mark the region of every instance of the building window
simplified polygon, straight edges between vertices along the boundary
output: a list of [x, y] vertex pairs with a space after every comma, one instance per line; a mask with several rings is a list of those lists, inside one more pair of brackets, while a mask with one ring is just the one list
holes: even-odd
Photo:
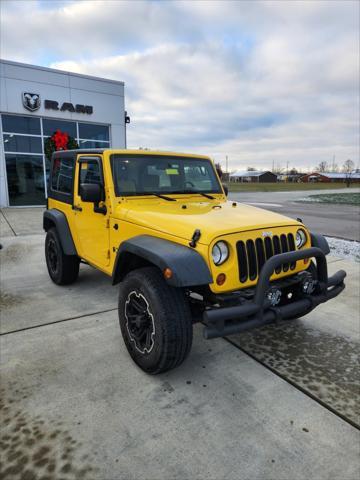
[[79, 123], [79, 139], [94, 140], [101, 141], [105, 141], [109, 142], [109, 130], [108, 126], [102, 125], [91, 124], [83, 123]]
[[43, 205], [45, 198], [44, 172], [43, 169], [43, 159], [41, 155], [6, 154], [5, 156], [7, 179], [10, 206], [30, 205]]
[[28, 117], [12, 115], [2, 115], [2, 129], [4, 133], [16, 133], [32, 135], [41, 135], [40, 118]]
[[3, 134], [4, 146], [4, 150], [7, 152], [35, 153], [39, 153], [42, 154], [42, 142], [41, 137], [30, 136], [9, 134]]
[[57, 129], [62, 131], [75, 138], [77, 137], [76, 126], [76, 122], [58, 120], [56, 119], [43, 119], [43, 135], [47, 137], [53, 135]]
[[[110, 131], [108, 125], [104, 125], [28, 116], [1, 114], [2, 125], [9, 200], [10, 206], [27, 205], [45, 205], [47, 192], [50, 164], [44, 154], [44, 141], [58, 129], [75, 138], [81, 148], [85, 149], [100, 148], [110, 148]], [[54, 174], [52, 188], [66, 194], [72, 192], [72, 179], [67, 162], [73, 162], [69, 159], [63, 159], [64, 163]]]
[[80, 149], [105, 148], [109, 148], [109, 142], [96, 141], [90, 140], [81, 140], [80, 138], [79, 143], [79, 147]]

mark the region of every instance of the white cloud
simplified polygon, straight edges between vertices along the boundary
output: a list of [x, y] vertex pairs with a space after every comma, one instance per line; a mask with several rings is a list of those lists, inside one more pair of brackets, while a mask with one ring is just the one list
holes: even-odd
[[[23, 61], [44, 63], [56, 68], [96, 75], [125, 81], [127, 108], [132, 118], [128, 131], [130, 146], [142, 146], [209, 153], [219, 161], [229, 154], [231, 168], [243, 168], [249, 164], [261, 168], [269, 168], [273, 162], [298, 166], [311, 167], [335, 155], [338, 164], [351, 157], [357, 163], [359, 156], [358, 115], [359, 29], [359, 4], [355, 2], [268, 2], [73, 2], [43, 9], [41, 4], [26, 2], [5, 3], [2, 13], [2, 56]], [[28, 18], [21, 29], [13, 28], [20, 16]]]

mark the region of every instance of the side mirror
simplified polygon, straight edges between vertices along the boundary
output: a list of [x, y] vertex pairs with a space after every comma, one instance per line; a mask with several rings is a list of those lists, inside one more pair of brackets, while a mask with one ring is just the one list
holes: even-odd
[[102, 202], [102, 189], [101, 185], [94, 183], [90, 184], [81, 184], [80, 187], [80, 196], [82, 201], [85, 202], [90, 202], [96, 204], [98, 204], [101, 200]]
[[228, 187], [224, 184], [222, 184], [222, 186], [226, 196], [228, 196]]

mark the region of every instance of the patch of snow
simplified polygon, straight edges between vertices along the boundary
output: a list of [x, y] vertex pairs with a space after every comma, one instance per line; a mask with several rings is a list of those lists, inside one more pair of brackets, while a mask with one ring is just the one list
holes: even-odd
[[312, 203], [325, 203], [321, 201], [321, 199], [314, 197], [316, 198], [309, 196], [307, 197], [301, 198], [294, 200], [297, 202], [301, 203], [305, 202]]
[[274, 207], [283, 208], [283, 205], [274, 203], [270, 203], [252, 202], [246, 202], [246, 204], [256, 206]]
[[360, 263], [360, 242], [341, 239], [337, 238], [329, 237], [325, 237], [329, 245], [330, 249], [330, 253], [338, 257], [355, 261]]

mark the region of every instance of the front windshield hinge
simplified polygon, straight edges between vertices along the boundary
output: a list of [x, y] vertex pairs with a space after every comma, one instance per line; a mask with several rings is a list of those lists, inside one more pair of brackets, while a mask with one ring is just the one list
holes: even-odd
[[191, 241], [189, 242], [189, 246], [193, 248], [195, 248], [197, 243], [201, 236], [201, 231], [198, 229], [196, 229], [193, 234]]

